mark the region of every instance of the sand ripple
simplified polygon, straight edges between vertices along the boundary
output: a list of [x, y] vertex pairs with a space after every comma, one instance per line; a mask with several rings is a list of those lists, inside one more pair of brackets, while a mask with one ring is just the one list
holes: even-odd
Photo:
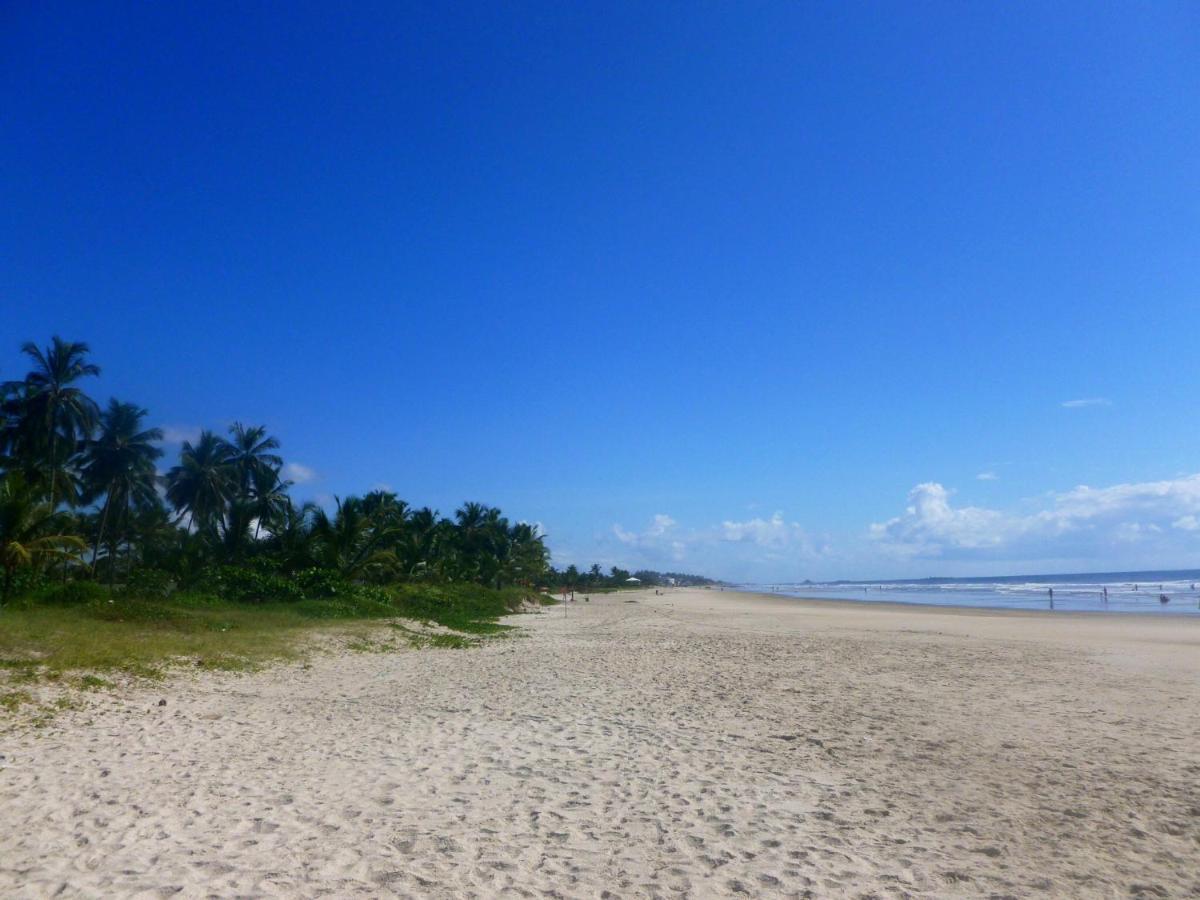
[[988, 635], [986, 622], [963, 619], [978, 634], [940, 633], [914, 612], [900, 620], [793, 614], [779, 606], [698, 591], [631, 603], [616, 597], [520, 619], [530, 634], [473, 650], [344, 655], [247, 676], [206, 676], [99, 700], [89, 711], [68, 714], [48, 731], [0, 737], [0, 893], [4, 896], [527, 896], [531, 897], [780, 896], [1194, 896], [1200, 893], [1200, 698], [1194, 672], [1130, 665], [1054, 641]]

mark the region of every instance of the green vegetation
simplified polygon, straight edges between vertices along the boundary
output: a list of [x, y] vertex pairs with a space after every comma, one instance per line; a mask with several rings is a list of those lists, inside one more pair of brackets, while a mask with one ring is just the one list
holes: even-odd
[[278, 441], [262, 427], [234, 423], [226, 437], [207, 430], [182, 445], [177, 462], [160, 478], [156, 463], [163, 455], [161, 429], [145, 427], [148, 410], [113, 398], [102, 411], [81, 385], [100, 371], [88, 358], [88, 345], [55, 338], [45, 350], [29, 342], [22, 348], [33, 366], [23, 379], [0, 383], [0, 563], [4, 569], [3, 602], [43, 580], [67, 582], [91, 579], [114, 587], [154, 581], [165, 591], [190, 589], [212, 577], [214, 568], [249, 570], [275, 589], [311, 569], [351, 583], [382, 585], [413, 582], [534, 586], [548, 571], [544, 536], [528, 523], [510, 523], [497, 508], [465, 502], [449, 520], [428, 507], [415, 509], [392, 492], [380, 491], [337, 499], [333, 511], [291, 500]]
[[651, 570], [639, 570], [632, 572], [613, 566], [606, 575], [598, 564], [594, 564], [587, 570], [581, 571], [573, 564], [560, 571], [550, 568], [545, 579], [546, 583], [555, 587], [587, 591], [600, 593], [619, 589], [672, 586], [703, 586], [714, 585], [719, 583], [703, 576], [681, 573], [662, 573]]
[[205, 594], [178, 593], [163, 601], [99, 589], [99, 594], [78, 603], [61, 603], [63, 593], [78, 594], [55, 586], [10, 605], [0, 621], [0, 669], [8, 670], [13, 681], [56, 678], [69, 671], [87, 671], [76, 684], [83, 689], [110, 687], [111, 681], [90, 673], [115, 672], [153, 678], [171, 666], [189, 666], [204, 669], [247, 670], [267, 662], [299, 658], [315, 627], [333, 627], [350, 637], [349, 649], [376, 648], [371, 620], [405, 618], [460, 632], [432, 634], [392, 622], [394, 631], [408, 635], [407, 646], [457, 649], [475, 644], [479, 637], [503, 634], [510, 629], [494, 620], [519, 608], [524, 596], [521, 590], [451, 585], [402, 585], [384, 589], [342, 583], [339, 597], [249, 603]]
[[28, 692], [19, 690], [0, 693], [0, 709], [11, 712], [17, 710], [21, 705], [33, 703], [33, 699]]
[[650, 572], [552, 570], [542, 533], [528, 523], [511, 523], [497, 508], [467, 501], [448, 518], [427, 507], [415, 509], [388, 490], [337, 498], [329, 510], [291, 499], [279, 441], [261, 426], [234, 423], [225, 436], [206, 430], [182, 444], [176, 460], [163, 462], [163, 432], [147, 425], [147, 409], [112, 398], [103, 408], [85, 392], [88, 380], [99, 374], [86, 345], [54, 337], [49, 346], [23, 345], [31, 367], [22, 378], [0, 383], [0, 682], [0, 709], [11, 710], [35, 701], [17, 685], [51, 681], [82, 691], [111, 687], [110, 672], [154, 678], [170, 667], [239, 670], [302, 655], [318, 628], [344, 636], [348, 648], [374, 653], [404, 647], [460, 649], [511, 631], [496, 621], [532, 599], [545, 604], [544, 585], [596, 590], [673, 583], [707, 583], [707, 579]]
[[[0, 383], [0, 669], [7, 683], [54, 678], [74, 669], [87, 673], [69, 683], [92, 690], [110, 683], [94, 673], [116, 671], [151, 677], [176, 664], [223, 669], [245, 669], [269, 660], [295, 658], [316, 626], [359, 632], [353, 643], [378, 646], [367, 632], [371, 620], [407, 618], [455, 632], [405, 629], [407, 644], [438, 648], [462, 648], [507, 630], [495, 621], [535, 595], [549, 572], [544, 536], [528, 523], [510, 523], [497, 508], [467, 501], [449, 519], [428, 508], [415, 509], [389, 491], [337, 498], [331, 510], [291, 499], [277, 440], [262, 427], [235, 423], [225, 437], [208, 430], [182, 445], [177, 462], [159, 476], [163, 432], [146, 425], [147, 409], [114, 399], [102, 408], [85, 391], [87, 380], [99, 374], [86, 345], [55, 338], [47, 348], [23, 345], [32, 367], [23, 378]], [[3, 708], [16, 708], [28, 696], [18, 691], [4, 694]]]

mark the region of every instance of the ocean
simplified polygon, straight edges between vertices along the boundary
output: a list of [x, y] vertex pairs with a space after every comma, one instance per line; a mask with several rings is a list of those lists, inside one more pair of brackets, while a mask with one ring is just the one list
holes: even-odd
[[1053, 589], [1053, 608], [1057, 611], [1076, 611], [1130, 613], [1200, 614], [1200, 574], [1199, 570], [1184, 570], [1008, 576], [985, 578], [932, 578], [916, 580], [812, 582], [738, 585], [746, 589], [798, 597], [999, 609], [1051, 609], [1049, 591]]

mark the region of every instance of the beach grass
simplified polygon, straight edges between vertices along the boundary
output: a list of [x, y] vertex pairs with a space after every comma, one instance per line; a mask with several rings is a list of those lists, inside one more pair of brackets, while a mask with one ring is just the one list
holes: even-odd
[[[165, 600], [146, 600], [111, 594], [78, 606], [14, 604], [0, 611], [0, 682], [16, 687], [23, 683], [58, 680], [82, 690], [98, 690], [112, 685], [106, 672], [156, 679], [175, 666], [228, 671], [254, 670], [268, 663], [302, 659], [320, 633], [334, 633], [347, 639], [349, 650], [399, 650], [397, 642], [378, 640], [382, 625], [403, 620], [437, 627], [437, 634], [401, 625], [390, 636], [402, 635], [404, 647], [458, 650], [513, 631], [496, 620], [520, 607], [527, 593], [519, 589], [493, 590], [475, 585], [403, 584], [387, 589], [386, 599], [312, 599], [289, 603], [250, 603], [229, 601], [202, 594], [177, 594]], [[15, 709], [23, 701], [17, 692], [1, 704]]]

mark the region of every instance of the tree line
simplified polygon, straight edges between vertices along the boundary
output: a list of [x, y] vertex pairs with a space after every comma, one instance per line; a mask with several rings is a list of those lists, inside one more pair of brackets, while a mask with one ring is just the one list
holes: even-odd
[[353, 583], [384, 584], [411, 580], [474, 583], [495, 587], [543, 584], [551, 573], [544, 534], [525, 522], [511, 522], [495, 507], [467, 501], [448, 518], [428, 507], [414, 508], [392, 492], [383, 490], [337, 499], [332, 511], [291, 498], [278, 439], [261, 426], [235, 422], [225, 435], [206, 429], [193, 441], [183, 441], [177, 463], [161, 474], [163, 430], [147, 426], [148, 410], [135, 403], [112, 399], [103, 407], [86, 392], [88, 381], [100, 373], [87, 344], [54, 337], [48, 346], [22, 345], [31, 367], [25, 377], [0, 383], [0, 562], [4, 602], [18, 589], [40, 582], [91, 580], [117, 585], [156, 574], [184, 584], [211, 576], [214, 570], [243, 569], [285, 578], [316, 570]]
[[717, 584], [715, 580], [699, 575], [671, 572], [660, 572], [644, 569], [631, 572], [616, 566], [611, 567], [608, 573], [604, 572], [599, 564], [594, 564], [588, 569], [581, 570], [573, 564], [561, 570], [551, 568], [546, 577], [547, 582], [557, 587], [581, 589], [613, 588], [630, 586], [632, 578], [641, 586], [707, 586]]

